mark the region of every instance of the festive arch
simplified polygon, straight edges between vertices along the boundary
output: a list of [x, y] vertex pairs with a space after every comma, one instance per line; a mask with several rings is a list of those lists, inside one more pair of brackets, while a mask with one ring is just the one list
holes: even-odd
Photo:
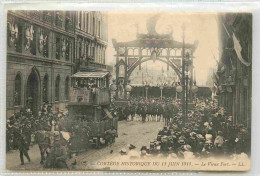
[[[147, 34], [141, 34], [137, 33], [136, 40], [125, 42], [118, 42], [113, 38], [112, 42], [116, 52], [116, 66], [115, 64], [116, 72], [116, 82], [118, 85], [123, 83], [124, 89], [128, 83], [129, 78], [134, 69], [139, 66], [139, 69], [141, 69], [141, 64], [150, 60], [164, 62], [175, 71], [181, 81], [185, 71], [182, 70], [181, 64], [177, 66], [176, 63], [184, 61], [184, 54], [189, 51], [191, 61], [193, 65], [193, 54], [197, 47], [199, 41], [194, 41], [194, 44], [190, 44], [173, 40], [172, 31], [167, 34], [158, 34], [155, 29], [157, 19], [152, 18], [147, 21]], [[120, 72], [119, 76], [119, 68], [124, 64], [125, 71], [123, 77]], [[124, 90], [124, 97], [126, 98], [127, 93]], [[190, 79], [193, 83], [193, 74]], [[115, 95], [118, 99], [118, 90]], [[193, 73], [193, 70], [190, 71]], [[193, 67], [190, 68], [193, 69]]]
[[[139, 61], [135, 62], [128, 70], [127, 73], [126, 77], [127, 75], [127, 79], [130, 79], [128, 78], [132, 75], [131, 74], [135, 69], [136, 68], [141, 64], [148, 61], [151, 61], [151, 58], [145, 58], [140, 61], [142, 62], [137, 62]], [[158, 61], [168, 64], [175, 72], [179, 78], [180, 80], [181, 78], [181, 73], [180, 71], [175, 64], [174, 64], [169, 60], [163, 60], [162, 58], [159, 58], [155, 60]]]

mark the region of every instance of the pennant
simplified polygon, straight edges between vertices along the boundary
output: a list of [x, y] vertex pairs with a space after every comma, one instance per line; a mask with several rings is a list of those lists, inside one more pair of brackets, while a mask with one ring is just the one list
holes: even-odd
[[227, 35], [228, 35], [229, 39], [231, 37], [228, 30], [223, 22], [222, 24], [225, 30]]
[[241, 54], [242, 47], [241, 46], [239, 42], [234, 33], [233, 32], [233, 36], [234, 48], [236, 52], [238, 58], [244, 65], [249, 66], [250, 66], [251, 63], [248, 62], [244, 60]]

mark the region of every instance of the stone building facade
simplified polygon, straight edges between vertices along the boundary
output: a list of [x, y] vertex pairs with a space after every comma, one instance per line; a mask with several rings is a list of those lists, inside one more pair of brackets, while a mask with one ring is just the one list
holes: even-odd
[[[86, 71], [93, 70], [106, 69], [105, 60], [105, 54], [107, 39], [107, 33], [102, 31], [107, 29], [102, 13], [96, 12], [52, 11], [8, 11], [7, 20], [7, 98], [6, 104], [7, 108], [7, 117], [18, 111], [24, 107], [30, 107], [33, 111], [36, 114], [43, 104], [46, 102], [53, 104], [55, 110], [64, 109], [69, 100], [69, 95], [71, 75], [79, 70], [79, 68], [84, 67]], [[85, 18], [80, 18], [80, 14], [85, 15]], [[82, 21], [79, 23], [79, 18]]]
[[228, 13], [226, 14], [219, 15], [219, 40], [220, 60], [218, 64], [218, 68], [215, 77], [215, 87], [218, 97], [218, 102], [220, 106], [226, 107], [227, 113], [233, 117], [233, 123], [237, 125], [241, 124], [249, 128], [251, 127], [251, 108], [252, 86], [252, 14], [240, 13], [237, 14], [233, 13]]
[[106, 16], [100, 12], [93, 12], [79, 11], [75, 13], [76, 22], [75, 26], [76, 48], [76, 57], [77, 59], [75, 65], [74, 72], [79, 71], [77, 70], [84, 71], [89, 71], [106, 70], [108, 65], [105, 65], [106, 52], [107, 42], [107, 25], [106, 20], [107, 22]]

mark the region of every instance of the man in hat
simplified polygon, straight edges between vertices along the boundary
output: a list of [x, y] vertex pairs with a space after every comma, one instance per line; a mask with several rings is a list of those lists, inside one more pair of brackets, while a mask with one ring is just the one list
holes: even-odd
[[147, 115], [146, 109], [147, 109], [145, 105], [143, 105], [141, 111], [142, 122], [145, 122], [146, 118], [146, 113]]
[[24, 161], [23, 154], [26, 157], [29, 162], [31, 161], [29, 156], [28, 153], [29, 148], [30, 144], [28, 139], [26, 137], [26, 131], [25, 133], [23, 124], [20, 124], [18, 136], [17, 141], [18, 139], [18, 148], [20, 152], [20, 157], [21, 165], [24, 165]]

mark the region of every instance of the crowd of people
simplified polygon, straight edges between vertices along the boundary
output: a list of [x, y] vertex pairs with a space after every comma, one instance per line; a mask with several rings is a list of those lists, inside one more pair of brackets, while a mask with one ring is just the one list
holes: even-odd
[[[150, 142], [150, 146], [143, 146], [141, 149], [141, 156], [154, 155], [161, 155], [176, 158], [191, 158], [226, 157], [232, 157], [240, 155], [246, 157], [250, 156], [250, 146], [251, 140], [250, 129], [248, 129], [242, 124], [234, 125], [232, 117], [228, 115], [224, 108], [218, 106], [216, 101], [212, 101], [208, 99], [201, 100], [197, 99], [194, 102], [194, 107], [189, 109], [187, 115], [186, 123], [183, 125], [183, 117], [180, 106], [178, 106], [178, 103], [171, 100], [162, 102], [154, 103], [164, 108], [161, 114], [166, 123], [163, 128], [158, 130], [158, 134], [156, 139]], [[176, 110], [168, 111], [165, 107], [169, 106], [169, 104], [176, 107]], [[153, 100], [147, 102], [148, 107]], [[145, 116], [149, 118], [149, 114]], [[156, 107], [151, 109], [156, 110]], [[126, 108], [132, 109], [127, 106]]]
[[[217, 102], [207, 99], [196, 99], [193, 103], [193, 108], [189, 108], [186, 121], [183, 124], [183, 116], [180, 102], [171, 98], [156, 98], [146, 99], [141, 97], [139, 98], [133, 98], [124, 106], [119, 106], [112, 103], [110, 109], [112, 116], [117, 117], [121, 120], [149, 122], [148, 121], [164, 122], [164, 127], [158, 130], [158, 134], [155, 140], [151, 141], [150, 146], [143, 146], [140, 151], [142, 156], [151, 155], [161, 155], [170, 157], [181, 158], [189, 157], [200, 158], [229, 156], [242, 153], [249, 157], [250, 153], [250, 144], [251, 140], [250, 129], [247, 129], [243, 124], [239, 124], [234, 125], [232, 117], [228, 115], [224, 108], [217, 105]], [[37, 141], [34, 137], [37, 132], [42, 131], [58, 131], [51, 128], [62, 128], [60, 121], [66, 119], [67, 115], [65, 112], [61, 112], [53, 113], [51, 105], [45, 104], [36, 116], [29, 108], [25, 108], [16, 113], [7, 120], [7, 125], [6, 142], [7, 150], [14, 149], [19, 149], [21, 164], [24, 165], [24, 155], [30, 163], [30, 159], [28, 151], [31, 145]], [[66, 159], [62, 159], [67, 155], [61, 142], [60, 135], [54, 135], [54, 140], [53, 147], [49, 147], [51, 153], [58, 151], [63, 154], [57, 158], [61, 158], [61, 162], [57, 162], [62, 168], [66, 166]], [[50, 160], [49, 165], [56, 168]], [[50, 157], [54, 155], [49, 155]]]
[[[88, 136], [90, 132], [90, 129], [86, 129], [86, 126], [82, 126], [83, 122], [82, 119], [75, 119], [69, 118], [68, 111], [61, 111], [59, 110], [53, 111], [53, 107], [49, 104], [45, 104], [40, 111], [36, 114], [32, 112], [30, 108], [25, 108], [14, 114], [7, 120], [6, 129], [6, 146], [7, 151], [12, 150], [20, 150], [20, 157], [21, 165], [24, 165], [24, 155], [30, 163], [31, 159], [28, 153], [29, 150], [32, 145], [37, 144], [39, 147], [39, 151], [41, 155], [41, 159], [40, 163], [46, 168], [66, 168], [70, 167], [73, 163], [69, 163], [71, 156], [71, 152], [76, 151], [80, 148], [87, 148], [89, 145]], [[116, 134], [115, 130], [105, 130], [106, 134], [105, 137], [109, 137]], [[78, 139], [84, 140], [84, 142], [77, 143]], [[109, 138], [108, 142], [113, 142], [114, 138], [111, 139]], [[83, 144], [86, 146], [79, 146]]]
[[126, 105], [122, 106], [117, 106], [113, 103], [111, 110], [113, 114], [118, 116], [119, 120], [141, 121], [145, 122], [148, 121], [164, 121], [167, 126], [171, 119], [171, 114], [176, 114], [179, 110], [179, 106], [177, 101], [175, 102], [174, 103], [173, 98], [154, 98], [146, 99], [143, 97], [139, 97], [137, 98], [132, 98]]
[[37, 142], [36, 136], [35, 134], [39, 131], [55, 131], [55, 129], [51, 129], [56, 127], [61, 119], [63, 119], [66, 114], [65, 112], [59, 112], [53, 113], [51, 105], [46, 103], [42, 107], [38, 114], [33, 114], [30, 108], [25, 107], [11, 116], [7, 121], [6, 126], [6, 151], [13, 150], [19, 150], [21, 163], [23, 166], [24, 162], [24, 155], [30, 163], [31, 160], [28, 151], [32, 145]]

